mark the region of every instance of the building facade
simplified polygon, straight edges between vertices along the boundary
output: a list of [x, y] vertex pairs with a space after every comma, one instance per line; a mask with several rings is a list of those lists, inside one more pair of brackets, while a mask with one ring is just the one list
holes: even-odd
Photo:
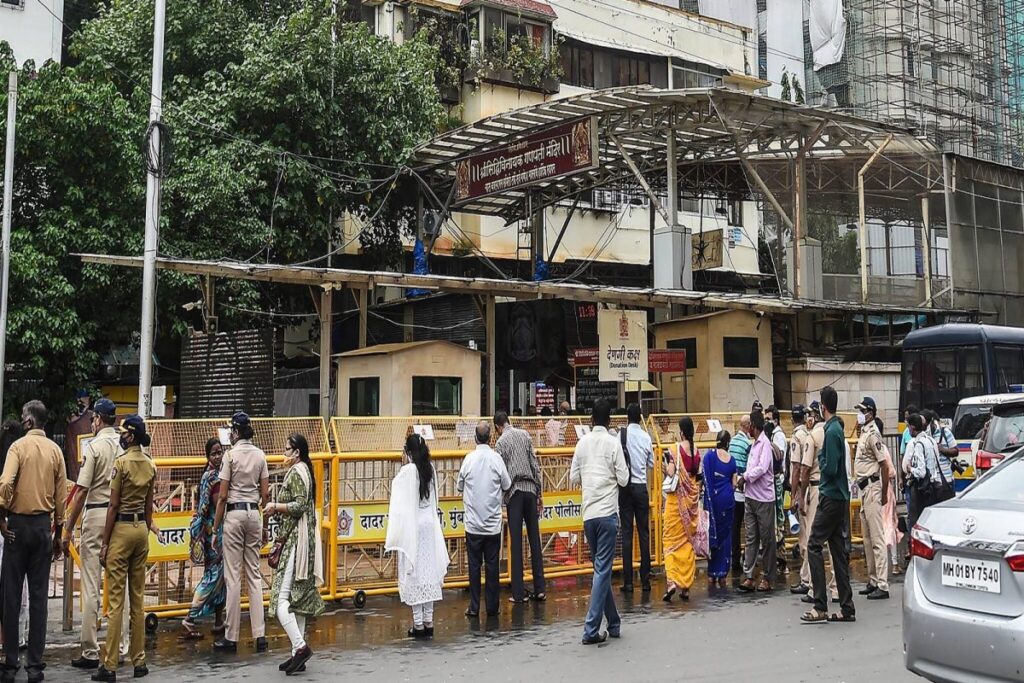
[[0, 42], [9, 42], [19, 66], [30, 59], [39, 68], [47, 61], [61, 62], [62, 49], [64, 0], [0, 0]]

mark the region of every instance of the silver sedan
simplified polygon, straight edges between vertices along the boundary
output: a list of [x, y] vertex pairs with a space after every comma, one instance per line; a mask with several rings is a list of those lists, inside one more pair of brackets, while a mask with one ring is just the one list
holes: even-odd
[[911, 532], [910, 551], [913, 558], [906, 576], [903, 607], [903, 636], [906, 667], [932, 681], [1024, 681], [1024, 451], [1017, 451], [956, 498], [926, 509]]

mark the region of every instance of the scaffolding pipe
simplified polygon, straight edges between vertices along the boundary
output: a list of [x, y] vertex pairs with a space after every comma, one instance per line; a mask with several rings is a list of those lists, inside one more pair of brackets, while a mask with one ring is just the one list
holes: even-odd
[[[867, 171], [893, 140], [893, 134], [890, 133], [859, 171], [857, 177], [859, 212], [860, 253], [860, 264], [862, 299], [863, 304], [868, 304], [868, 258], [864, 176]], [[865, 312], [865, 322], [867, 317]], [[867, 328], [867, 322], [864, 327]]]

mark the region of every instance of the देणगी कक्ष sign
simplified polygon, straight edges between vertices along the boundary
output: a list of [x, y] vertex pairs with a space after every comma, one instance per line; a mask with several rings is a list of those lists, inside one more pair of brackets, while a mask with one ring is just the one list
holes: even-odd
[[[383, 502], [368, 502], [364, 503], [342, 503], [338, 510], [338, 541], [352, 543], [383, 543], [386, 536], [389, 503]], [[544, 493], [544, 510], [540, 522], [540, 532], [552, 532], [582, 528], [582, 496], [580, 492]], [[465, 509], [462, 499], [441, 499], [437, 511], [443, 534], [447, 537], [459, 537], [465, 533], [464, 519]]]
[[648, 356], [647, 315], [646, 311], [636, 311], [603, 309], [598, 312], [599, 366], [599, 380], [604, 382], [619, 381], [643, 381], [648, 379]]

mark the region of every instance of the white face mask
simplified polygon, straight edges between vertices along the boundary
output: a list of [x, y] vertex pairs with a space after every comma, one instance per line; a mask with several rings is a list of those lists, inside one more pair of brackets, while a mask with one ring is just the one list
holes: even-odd
[[866, 422], [866, 415], [863, 413], [858, 413], [856, 417], [858, 425], [859, 425], [863, 426]]

